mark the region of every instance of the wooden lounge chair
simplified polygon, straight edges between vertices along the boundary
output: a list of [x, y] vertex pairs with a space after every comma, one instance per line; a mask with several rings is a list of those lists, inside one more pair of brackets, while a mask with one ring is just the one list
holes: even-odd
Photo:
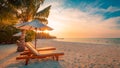
[[[56, 50], [56, 48], [54, 47], [43, 47], [35, 49], [38, 51], [47, 51], [52, 50]], [[27, 49], [28, 50], [26, 50], [19, 55], [25, 55], [31, 52]], [[33, 48], [34, 46], [31, 42], [27, 42], [27, 44], [31, 45]]]
[[[56, 50], [56, 48], [54, 47], [44, 47], [40, 48], [37, 48], [38, 51], [42, 51], [51, 50]], [[29, 44], [33, 47], [35, 46], [30, 42], [26, 42]], [[26, 49], [25, 51], [27, 51]]]
[[25, 65], [27, 65], [29, 60], [32, 59], [36, 59], [34, 58], [40, 59], [44, 58], [51, 57], [56, 60], [58, 61], [59, 60], [59, 56], [61, 56], [65, 54], [62, 52], [58, 52], [54, 50], [52, 51], [38, 51], [28, 43], [26, 43], [26, 47], [29, 49], [30, 53], [25, 55], [20, 56], [22, 55], [18, 56], [20, 57], [16, 57], [16, 60], [25, 59], [26, 60]]

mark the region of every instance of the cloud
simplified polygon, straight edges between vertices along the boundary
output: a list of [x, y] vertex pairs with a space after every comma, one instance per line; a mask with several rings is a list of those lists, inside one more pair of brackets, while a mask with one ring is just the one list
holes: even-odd
[[81, 2], [79, 6], [77, 7], [86, 12], [89, 12], [91, 14], [98, 13], [102, 14], [110, 12], [110, 13], [114, 13], [115, 12], [120, 11], [120, 8], [119, 7], [111, 6], [107, 7], [109, 8], [104, 8], [100, 7], [104, 4], [103, 3], [99, 3], [99, 0], [98, 2], [94, 2], [89, 4], [84, 2]]
[[106, 12], [113, 12], [120, 11], [120, 8], [111, 6], [107, 8]]
[[60, 7], [63, 5], [64, 1], [65, 0], [45, 0], [44, 4], [40, 5], [39, 11], [50, 5], [52, 5], [51, 9], [55, 9], [57, 10], [52, 10], [52, 12], [57, 12], [63, 8], [64, 7]]
[[[53, 8], [51, 10], [50, 15], [48, 19], [49, 23], [48, 25], [52, 27], [54, 30], [50, 33], [59, 37], [72, 37], [70, 38], [77, 37], [120, 37], [120, 29], [115, 28], [119, 25], [120, 27], [120, 24], [116, 23], [120, 20], [120, 17], [115, 17], [107, 19], [104, 19], [104, 16], [97, 14], [91, 14], [91, 12], [83, 12], [82, 10], [75, 8], [64, 8], [63, 3], [63, 1], [61, 0], [62, 1], [58, 0], [60, 1], [56, 1], [49, 4], [54, 4], [52, 6]], [[115, 9], [117, 10], [116, 8], [110, 7], [105, 11], [109, 11], [114, 12], [110, 10]], [[93, 10], [96, 10], [96, 8], [95, 8], [88, 8]], [[54, 5], [55, 2], [56, 5]]]

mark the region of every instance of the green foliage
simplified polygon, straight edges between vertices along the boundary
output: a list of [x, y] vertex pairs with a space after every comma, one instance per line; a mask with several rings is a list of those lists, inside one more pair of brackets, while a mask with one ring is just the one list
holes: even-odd
[[[36, 18], [43, 22], [44, 24], [48, 24], [48, 23], [47, 19], [49, 15], [49, 11], [51, 6], [46, 7], [46, 8], [41, 11], [40, 10], [37, 14], [38, 9], [39, 9], [41, 4], [43, 4], [44, 0], [0, 0], [0, 43], [12, 43], [16, 41], [19, 37], [13, 37], [12, 35], [20, 31], [20, 30], [17, 29], [12, 26], [16, 23], [18, 23], [18, 21], [20, 21], [24, 23], [29, 21], [30, 20], [36, 19]], [[27, 40], [25, 41], [32, 41], [30, 40], [34, 39], [34, 32], [30, 31], [28, 31], [25, 39]]]
[[37, 39], [51, 39], [56, 38], [56, 37], [49, 34], [49, 33], [42, 32], [37, 34]]
[[[16, 43], [16, 40], [19, 40], [20, 37], [14, 36], [13, 35], [21, 31], [19, 30], [14, 27], [13, 28], [13, 24], [6, 24], [0, 23], [1, 27], [0, 25], [0, 45], [1, 43], [4, 44], [8, 43], [6, 44]], [[27, 41], [25, 42], [31, 41], [35, 38], [34, 35], [35, 37], [35, 32], [31, 31], [27, 31], [25, 40]]]
[[[36, 14], [39, 19], [41, 16], [37, 15], [38, 14], [37, 12], [40, 7], [41, 4], [43, 4], [44, 0], [0, 0], [0, 14], [1, 12], [0, 16], [0, 20], [5, 19], [3, 20], [7, 19], [8, 20], [9, 19], [10, 21], [10, 18], [15, 19], [20, 19], [24, 22], [26, 22], [35, 18], [36, 16]], [[49, 7], [48, 5], [48, 7], [44, 9], [40, 12], [39, 13], [41, 15], [42, 15], [43, 19], [47, 18], [49, 14], [50, 5]], [[47, 22], [47, 20], [42, 21], [45, 22]]]
[[26, 42], [31, 41], [35, 38], [35, 32], [33, 31], [27, 31], [25, 39]]
[[0, 28], [0, 43], [4, 43], [2, 44], [9, 43], [15, 43], [18, 38], [19, 40], [19, 37], [13, 37], [13, 33], [14, 34], [19, 31], [20, 30], [18, 30], [14, 27], [12, 25], [0, 24], [1, 25]]

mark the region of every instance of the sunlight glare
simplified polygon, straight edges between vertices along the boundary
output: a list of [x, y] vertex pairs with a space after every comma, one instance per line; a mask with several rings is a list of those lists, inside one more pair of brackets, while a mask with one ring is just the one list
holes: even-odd
[[49, 31], [47, 30], [45, 30], [42, 32], [49, 33]]
[[37, 30], [32, 30], [37, 33], [40, 33], [43, 32], [39, 30], [35, 31]]

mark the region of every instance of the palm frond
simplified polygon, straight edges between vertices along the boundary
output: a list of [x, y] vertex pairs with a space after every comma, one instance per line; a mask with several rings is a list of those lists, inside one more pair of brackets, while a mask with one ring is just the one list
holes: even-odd
[[40, 17], [44, 18], [48, 18], [51, 6], [52, 5], [49, 6], [35, 14], [35, 17], [39, 18]]
[[40, 7], [41, 4], [43, 4], [44, 0], [35, 0], [35, 9], [33, 13], [34, 13], [33, 15], [34, 17]]
[[[23, 5], [22, 9], [23, 8], [26, 8], [22, 10], [24, 10], [22, 14], [24, 13], [25, 14], [21, 16], [23, 17], [27, 17], [26, 18], [26, 20], [33, 19], [33, 18], [37, 11], [40, 6], [40, 4], [41, 4], [45, 1], [43, 0], [21, 0], [21, 5]], [[25, 19], [25, 18], [24, 18], [24, 19]]]

